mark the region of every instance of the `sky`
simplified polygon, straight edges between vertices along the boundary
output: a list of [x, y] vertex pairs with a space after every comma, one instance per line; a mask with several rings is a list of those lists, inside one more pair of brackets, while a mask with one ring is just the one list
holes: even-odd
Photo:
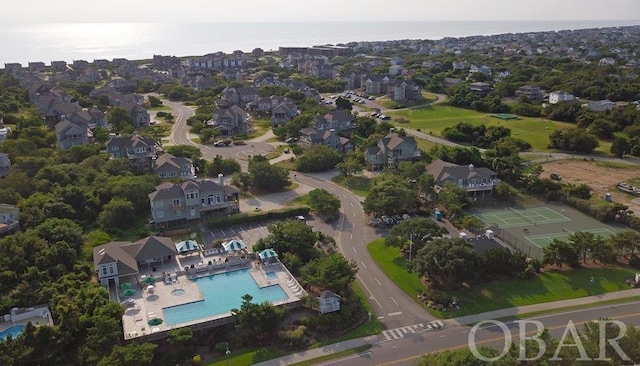
[[53, 22], [75, 23], [80, 22], [169, 22], [178, 23], [201, 22], [275, 22], [298, 21], [415, 21], [534, 20], [640, 20], [640, 0], [537, 0], [533, 1], [513, 0], [322, 0], [191, 0], [184, 1], [166, 0], [109, 0], [104, 2], [69, 0], [38, 0], [20, 1], [2, 0], [3, 20], [31, 24]]

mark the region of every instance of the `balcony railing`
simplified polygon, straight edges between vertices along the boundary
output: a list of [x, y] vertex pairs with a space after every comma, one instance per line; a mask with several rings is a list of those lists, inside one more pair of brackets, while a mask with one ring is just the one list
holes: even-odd
[[478, 183], [468, 184], [462, 187], [468, 192], [481, 191], [492, 190], [500, 181], [499, 179], [495, 179], [484, 183]]

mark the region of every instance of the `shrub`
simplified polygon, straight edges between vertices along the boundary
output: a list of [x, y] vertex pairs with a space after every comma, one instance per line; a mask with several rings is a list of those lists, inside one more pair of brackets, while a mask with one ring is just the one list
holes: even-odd
[[633, 268], [640, 269], [640, 256], [636, 255], [634, 255], [629, 261], [629, 265]]

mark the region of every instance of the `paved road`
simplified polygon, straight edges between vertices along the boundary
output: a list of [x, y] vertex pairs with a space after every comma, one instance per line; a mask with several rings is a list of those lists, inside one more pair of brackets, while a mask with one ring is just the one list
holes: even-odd
[[[369, 352], [324, 363], [321, 365], [343, 365], [347, 366], [362, 365], [414, 365], [416, 358], [424, 354], [450, 349], [461, 348], [468, 348], [468, 341], [471, 327], [448, 325], [440, 329], [434, 328], [428, 329], [424, 326], [419, 328], [404, 330], [395, 333], [402, 333], [402, 337], [390, 340], [384, 340], [373, 345]], [[541, 322], [555, 338], [560, 338], [569, 320], [573, 322], [578, 330], [582, 330], [584, 322], [604, 318], [616, 319], [624, 322], [629, 326], [640, 327], [640, 302], [633, 302], [625, 304], [604, 306], [595, 308], [530, 318]], [[501, 350], [504, 344], [504, 332], [498, 327], [489, 325], [480, 328], [476, 334], [476, 345], [481, 346], [490, 346]], [[513, 337], [517, 337], [519, 333], [519, 325], [513, 321], [506, 323]], [[525, 328], [528, 336], [534, 335], [535, 325], [530, 324]], [[569, 338], [568, 343], [572, 342]]]

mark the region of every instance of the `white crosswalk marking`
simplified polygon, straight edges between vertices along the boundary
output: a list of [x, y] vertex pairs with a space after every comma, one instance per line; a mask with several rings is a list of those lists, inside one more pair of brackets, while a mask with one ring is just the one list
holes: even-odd
[[425, 323], [420, 323], [402, 327], [386, 330], [382, 332], [387, 341], [395, 340], [403, 338], [406, 334], [413, 333], [418, 333], [419, 331], [424, 329], [429, 330], [439, 329], [445, 326], [444, 322], [438, 320], [423, 324]]

